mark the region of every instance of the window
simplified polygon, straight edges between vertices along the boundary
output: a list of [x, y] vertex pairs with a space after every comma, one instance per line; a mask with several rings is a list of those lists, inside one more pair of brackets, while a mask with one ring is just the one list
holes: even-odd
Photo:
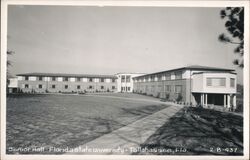
[[177, 93], [181, 93], [182, 89], [182, 86], [180, 85], [176, 85], [175, 88], [175, 92]]
[[170, 85], [166, 85], [165, 87], [165, 91], [170, 92], [171, 92], [171, 86]]
[[218, 86], [216, 87], [221, 86], [226, 86], [226, 78], [208, 78], [206, 79], [207, 85], [208, 86]]
[[175, 72], [175, 79], [182, 79], [182, 72]]
[[65, 85], [64, 88], [67, 89], [68, 89], [68, 85]]
[[115, 81], [114, 77], [112, 80], [113, 84]]
[[171, 80], [171, 75], [172, 74], [168, 73], [166, 75], [166, 80]]
[[128, 91], [130, 91], [130, 87], [128, 87]]
[[29, 77], [27, 76], [25, 76], [25, 80], [29, 80]]
[[56, 81], [56, 77], [52, 77], [52, 81]]
[[126, 76], [126, 82], [128, 82], [129, 84], [131, 76]]
[[38, 79], [40, 81], [44, 80], [43, 79], [43, 77], [39, 76]]
[[64, 77], [63, 80], [64, 81], [68, 81], [70, 79], [68, 77]]
[[40, 85], [39, 83], [38, 88], [40, 88], [41, 90], [42, 86], [41, 83]]
[[101, 86], [101, 89], [104, 89], [104, 86]]
[[55, 89], [56, 87], [56, 85], [52, 85], [52, 88]]
[[95, 88], [94, 87], [90, 85], [88, 88], [91, 89]]
[[115, 86], [112, 86], [113, 91], [115, 88]]
[[79, 85], [77, 85], [77, 89], [81, 89], [81, 86]]
[[101, 82], [104, 82], [104, 78], [101, 78]]
[[125, 75], [121, 76], [121, 82], [125, 82], [125, 76], [123, 76]]
[[77, 82], [80, 82], [81, 80], [80, 76], [79, 78], [78, 76], [76, 79]]
[[87, 79], [90, 81], [88, 82], [93, 82], [93, 79], [91, 78]]
[[233, 87], [234, 89], [235, 85], [235, 79], [234, 78], [230, 78], [230, 87]]
[[25, 84], [25, 88], [29, 88], [29, 85], [27, 84]]

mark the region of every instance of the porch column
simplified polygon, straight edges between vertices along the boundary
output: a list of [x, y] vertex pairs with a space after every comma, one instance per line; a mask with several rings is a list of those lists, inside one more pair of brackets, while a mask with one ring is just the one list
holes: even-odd
[[202, 106], [204, 106], [204, 101], [205, 103], [204, 99], [205, 97], [204, 96], [204, 92], [202, 95]]
[[226, 101], [227, 103], [226, 99], [226, 95], [224, 93], [224, 106], [226, 109], [227, 106], [227, 104]]
[[227, 98], [228, 96], [227, 103], [227, 108], [230, 108], [231, 107], [230, 102], [230, 95], [228, 93]]
[[236, 109], [236, 95], [233, 95], [233, 108]]
[[202, 92], [201, 94], [200, 105], [202, 105]]
[[205, 94], [205, 104], [207, 107], [207, 94]]

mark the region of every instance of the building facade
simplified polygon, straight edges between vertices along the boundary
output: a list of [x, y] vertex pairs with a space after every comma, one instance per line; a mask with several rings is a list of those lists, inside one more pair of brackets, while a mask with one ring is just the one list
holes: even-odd
[[225, 107], [229, 107], [236, 106], [236, 74], [234, 70], [221, 68], [198, 66], [188, 66], [184, 67], [155, 73], [134, 77], [134, 92], [153, 96], [166, 99], [173, 101], [180, 101], [189, 104], [206, 106], [207, 105], [224, 105]]
[[30, 93], [43, 93], [47, 92], [56, 93], [74, 93], [97, 92], [113, 92], [117, 91], [117, 77], [113, 75], [94, 75], [72, 74], [62, 74], [42, 73], [27, 73], [23, 74], [19, 74], [17, 75], [18, 79], [18, 87], [21, 92]]
[[75, 93], [98, 92], [133, 92], [148, 95], [173, 101], [177, 101], [184, 102], [188, 104], [205, 106], [208, 105], [222, 105], [226, 107], [236, 106], [236, 88], [237, 84], [236, 79], [236, 74], [234, 70], [230, 69], [200, 66], [189, 66], [160, 72], [148, 74], [132, 73], [120, 73], [113, 75], [95, 75], [73, 74], [34, 73], [17, 74], [17, 77], [18, 83], [17, 83], [19, 91], [27, 93]]

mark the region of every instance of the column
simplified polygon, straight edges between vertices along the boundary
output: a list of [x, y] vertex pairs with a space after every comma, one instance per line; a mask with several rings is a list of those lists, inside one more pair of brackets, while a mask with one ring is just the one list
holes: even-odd
[[233, 95], [233, 108], [236, 109], [236, 95]]
[[202, 102], [203, 98], [202, 95], [204, 94], [201, 93], [200, 105], [202, 105]]
[[207, 94], [205, 94], [205, 104], [207, 107]]
[[226, 109], [227, 106], [227, 104], [226, 101], [227, 103], [226, 99], [226, 95], [224, 93], [224, 106]]
[[230, 95], [228, 93], [227, 98], [228, 96], [227, 103], [227, 108], [230, 108], [231, 107], [230, 102]]

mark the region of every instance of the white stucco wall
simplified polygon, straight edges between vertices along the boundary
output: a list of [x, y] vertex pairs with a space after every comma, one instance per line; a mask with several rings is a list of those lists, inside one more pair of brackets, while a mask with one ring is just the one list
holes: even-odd
[[[203, 73], [201, 74], [196, 74], [192, 76], [193, 81], [192, 92], [196, 92], [211, 93], [227, 93], [231, 94], [236, 93], [236, 89], [237, 83], [236, 75], [235, 74], [227, 73]], [[226, 80], [226, 86], [207, 86], [207, 78], [225, 78]], [[234, 78], [235, 80], [235, 85], [234, 87], [230, 87], [230, 78]]]

